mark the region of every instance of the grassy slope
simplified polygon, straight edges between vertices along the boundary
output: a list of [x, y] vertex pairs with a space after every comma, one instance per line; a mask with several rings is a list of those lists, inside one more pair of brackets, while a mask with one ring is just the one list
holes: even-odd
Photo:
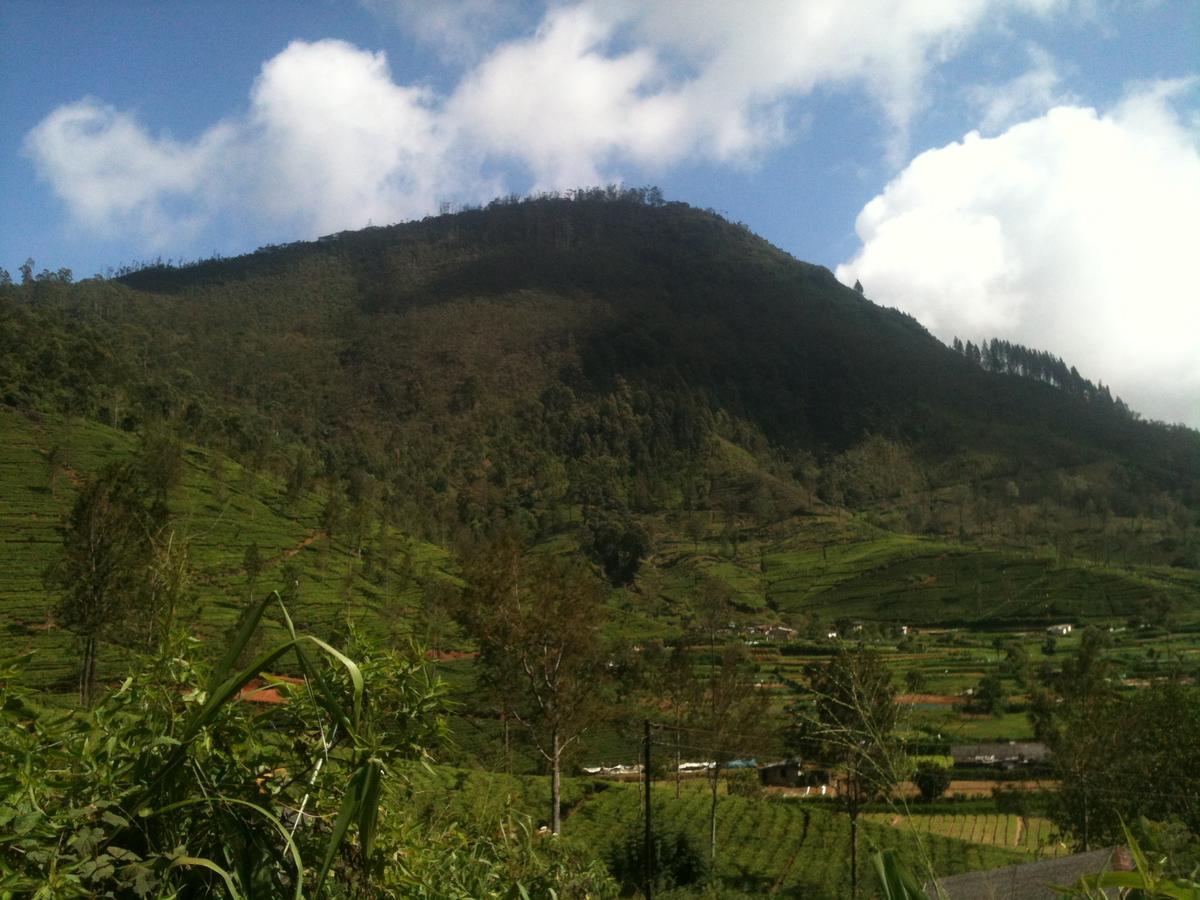
[[[772, 891], [783, 897], [841, 897], [847, 895], [849, 882], [849, 829], [847, 819], [828, 805], [795, 801], [722, 796], [718, 808], [718, 858], [716, 873], [722, 896], [761, 896]], [[982, 844], [976, 845], [938, 835], [917, 836], [911, 832], [871, 823], [862, 826], [860, 850], [864, 876], [868, 867], [866, 857], [869, 847], [899, 847], [909, 860], [925, 859], [937, 874], [947, 874], [1008, 864], [1019, 860], [1014, 852]], [[604, 853], [639, 828], [641, 801], [637, 785], [616, 785], [584, 801], [567, 821], [563, 834]], [[662, 785], [654, 791], [655, 819], [661, 828], [683, 830], [699, 848], [707, 848], [709, 793], [699, 785], [690, 785], [676, 801], [672, 790]]]
[[[241, 562], [247, 546], [255, 541], [266, 564], [256, 590], [282, 589], [284, 565], [294, 565], [299, 595], [289, 606], [299, 625], [319, 634], [336, 634], [350, 618], [383, 637], [403, 639], [411, 630], [413, 610], [421, 598], [417, 577], [439, 576], [447, 558], [441, 549], [391, 533], [397, 551], [385, 577], [365, 578], [363, 565], [337, 535], [331, 543], [318, 526], [322, 499], [309, 493], [289, 508], [277, 481], [245, 472], [238, 465], [191, 446], [185, 452], [184, 477], [170, 498], [177, 536], [187, 541], [194, 571], [195, 615], [201, 637], [216, 639], [234, 622], [250, 591]], [[0, 408], [0, 530], [4, 565], [0, 572], [0, 632], [12, 648], [36, 650], [29, 676], [41, 684], [69, 688], [72, 668], [71, 636], [53, 626], [53, 600], [43, 587], [42, 574], [55, 560], [60, 543], [57, 528], [75, 498], [75, 485], [107, 462], [134, 454], [137, 444], [129, 434], [93, 423], [48, 416], [29, 417]], [[53, 484], [45, 453], [56, 445], [65, 452], [65, 469]], [[120, 652], [107, 652], [108, 671], [119, 671]]]
[[740, 605], [749, 611], [771, 608], [786, 614], [809, 612], [828, 622], [841, 616], [917, 625], [953, 624], [963, 626], [1079, 619], [1123, 619], [1137, 612], [1148, 597], [1170, 597], [1183, 621], [1200, 620], [1200, 571], [1142, 566], [1104, 566], [1089, 560], [1059, 561], [1046, 551], [989, 548], [884, 531], [859, 519], [832, 513], [801, 518], [743, 534], [736, 549], [709, 536], [699, 542], [673, 535], [660, 541], [655, 560], [667, 575], [663, 595], [679, 600], [700, 571], [730, 583]]
[[[825, 511], [759, 528], [736, 529], [736, 549], [725, 536], [719, 514], [708, 513], [703, 536], [685, 539], [679, 516], [660, 516], [652, 522], [658, 536], [655, 553], [632, 589], [614, 594], [615, 629], [635, 640], [680, 634], [691, 620], [691, 596], [700, 577], [711, 577], [730, 585], [743, 621], [772, 621], [806, 611], [827, 622], [839, 617], [860, 617], [923, 625], [1092, 616], [1122, 618], [1133, 613], [1147, 596], [1172, 597], [1182, 622], [1200, 618], [1200, 574], [1191, 570], [1105, 567], [1085, 562], [1059, 563], [1047, 555], [1017, 550], [992, 550], [890, 533], [841, 512]], [[258, 590], [281, 588], [284, 564], [296, 567], [300, 585], [294, 609], [303, 625], [336, 634], [350, 617], [384, 637], [407, 636], [421, 600], [420, 581], [441, 576], [450, 561], [445, 551], [388, 530], [393, 559], [371, 579], [339, 534], [331, 542], [318, 526], [323, 499], [308, 493], [289, 508], [278, 480], [244, 471], [239, 464], [191, 445], [185, 453], [185, 476], [170, 498], [178, 533], [189, 542], [202, 634], [214, 635], [232, 622], [249, 591], [241, 561], [252, 540], [268, 563], [258, 582]], [[134, 453], [137, 442], [130, 434], [95, 423], [49, 415], [28, 416], [0, 408], [0, 523], [4, 565], [0, 572], [0, 628], [23, 645], [39, 651], [32, 673], [42, 683], [68, 684], [71, 658], [68, 637], [52, 627], [51, 603], [42, 584], [42, 574], [55, 558], [59, 541], [56, 529], [74, 499], [75, 484], [108, 461]], [[45, 455], [53, 447], [61, 448], [66, 464], [54, 482]]]

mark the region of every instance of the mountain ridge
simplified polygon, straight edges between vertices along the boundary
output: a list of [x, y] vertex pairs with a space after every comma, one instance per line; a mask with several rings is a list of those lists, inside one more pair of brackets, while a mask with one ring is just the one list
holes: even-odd
[[[132, 429], [159, 418], [173, 422], [193, 439], [284, 475], [322, 483], [383, 510], [398, 523], [438, 542], [507, 517], [545, 536], [592, 512], [634, 517], [709, 508], [748, 527], [762, 526], [820, 503], [874, 514], [903, 500], [909, 508], [881, 513], [899, 529], [982, 540], [991, 507], [1016, 515], [1040, 504], [1071, 520], [1074, 544], [1098, 555], [1104, 519], [1172, 523], [1151, 531], [1161, 546], [1142, 561], [1193, 564], [1200, 477], [1200, 433], [1139, 421], [1111, 399], [1087, 400], [1027, 377], [984, 370], [902, 313], [882, 308], [837, 281], [828, 269], [801, 262], [715, 214], [640, 193], [583, 192], [572, 199], [539, 198], [260, 250], [247, 256], [125, 273], [119, 281], [9, 288], [8, 320], [43, 315], [51, 340], [26, 323], [22, 360], [0, 376], [10, 406], [49, 404]], [[715, 447], [720, 439], [748, 456], [736, 473]], [[27, 374], [40, 365], [58, 379], [52, 389], [31, 386]], [[974, 511], [949, 524], [943, 507], [965, 503]], [[82, 351], [54, 364], [55, 344]], [[1016, 527], [1001, 540], [1029, 541]]]

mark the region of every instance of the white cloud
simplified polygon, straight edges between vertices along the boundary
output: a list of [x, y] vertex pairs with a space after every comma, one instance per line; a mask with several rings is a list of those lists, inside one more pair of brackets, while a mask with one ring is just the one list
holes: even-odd
[[[90, 97], [56, 109], [25, 136], [25, 152], [34, 159], [39, 175], [49, 183], [82, 224], [98, 232], [129, 230], [150, 237], [149, 246], [160, 247], [171, 241], [184, 239], [202, 225], [202, 211], [213, 199], [207, 189], [221, 157], [232, 142], [234, 130], [228, 124], [218, 124], [192, 142], [179, 142], [168, 136], [153, 137], [130, 115], [119, 111]], [[183, 200], [183, 212], [176, 206]]]
[[659, 161], [688, 152], [679, 146], [680, 110], [668, 92], [654, 92], [662, 73], [652, 52], [642, 49], [607, 56], [601, 49], [613, 30], [585, 7], [553, 10], [532, 38], [510, 43], [500, 48], [462, 81], [447, 108], [448, 117], [464, 130], [468, 142], [490, 154], [518, 159], [528, 167], [541, 187], [566, 187], [594, 183], [604, 179], [601, 169], [618, 155], [638, 161]]
[[882, 110], [891, 129], [890, 148], [898, 154], [904, 147], [911, 118], [925, 103], [924, 81], [932, 68], [957, 52], [973, 33], [1013, 12], [1046, 14], [1066, 5], [1066, 0], [881, 0], [830, 3], [820, 0], [760, 0], [752, 5], [729, 3], [724, 0], [662, 0], [652, 3], [630, 3], [618, 7], [641, 41], [679, 54], [695, 75], [682, 89], [688, 110], [704, 125], [695, 131], [708, 150], [721, 159], [758, 151], [781, 136], [779, 102], [826, 86], [864, 90]]
[[482, 179], [476, 158], [454, 138], [453, 125], [438, 111], [436, 101], [426, 90], [394, 84], [384, 54], [366, 52], [344, 42], [328, 40], [312, 43], [296, 41], [264, 65], [251, 90], [247, 113], [220, 123], [189, 142], [152, 134], [133, 116], [87, 98], [54, 110], [26, 136], [25, 151], [80, 224], [104, 236], [123, 235], [155, 250], [185, 240], [226, 214], [290, 228], [308, 236], [337, 229], [394, 221], [430, 212], [446, 192], [473, 198], [499, 192], [499, 184]]
[[363, 6], [380, 18], [399, 27], [418, 40], [433, 47], [448, 62], [461, 62], [476, 59], [500, 30], [520, 17], [517, 0], [435, 0], [360, 0]]
[[449, 180], [446, 166], [448, 141], [427, 91], [399, 86], [392, 82], [385, 55], [368, 53], [338, 40], [313, 43], [295, 42], [264, 65], [253, 88], [250, 113], [243, 129], [242, 154], [246, 156], [256, 211], [270, 219], [294, 222], [307, 231], [327, 231], [372, 220], [380, 223], [422, 213], [436, 205], [437, 192]]
[[[929, 70], [979, 32], [1015, 12], [1047, 12], [1069, 0], [856, 0], [763, 0], [747, 6], [717, 0], [589, 1], [570, 6], [550, 6], [534, 34], [506, 41], [465, 68], [457, 85], [444, 95], [394, 81], [385, 56], [338, 41], [295, 42], [264, 64], [244, 111], [189, 141], [154, 135], [132, 115], [89, 100], [56, 109], [30, 133], [26, 147], [43, 175], [80, 222], [97, 231], [140, 235], [145, 245], [163, 244], [181, 227], [196, 230], [227, 216], [294, 229], [302, 235], [415, 216], [431, 211], [441, 199], [480, 200], [507, 190], [497, 172], [544, 189], [615, 180], [632, 165], [651, 174], [685, 159], [748, 166], [789, 136], [796, 99], [828, 86], [874, 98], [895, 151], [902, 147], [909, 119], [924, 102], [923, 84]], [[474, 0], [422, 5], [406, 0], [362, 0], [371, 8], [404, 22], [418, 34], [479, 42], [517, 15], [506, 5], [494, 17]]]
[[1136, 409], [1154, 417], [1200, 425], [1200, 296], [1192, 270], [1200, 224], [1200, 131], [1177, 113], [1171, 102], [1196, 86], [1196, 82], [1170, 82], [1144, 86], [1107, 114], [1076, 106], [1061, 106], [988, 139], [973, 131], [963, 141], [921, 154], [861, 211], [856, 227], [863, 246], [855, 257], [837, 268], [838, 278], [848, 284], [860, 278], [873, 300], [909, 311], [943, 339], [999, 336], [1059, 354], [1089, 377], [1106, 381]]
[[986, 134], [993, 134], [1020, 120], [1041, 114], [1054, 106], [1075, 103], [1076, 99], [1061, 88], [1061, 77], [1051, 56], [1041, 47], [1032, 46], [1028, 48], [1031, 65], [1027, 71], [1005, 83], [970, 86], [967, 90], [967, 98], [982, 111], [980, 130]]

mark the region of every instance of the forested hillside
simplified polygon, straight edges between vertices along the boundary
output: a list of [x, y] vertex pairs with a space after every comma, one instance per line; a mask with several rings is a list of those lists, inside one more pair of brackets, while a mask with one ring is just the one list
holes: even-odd
[[[388, 529], [449, 548], [505, 521], [535, 540], [583, 548], [624, 595], [629, 614], [652, 630], [688, 614], [684, 586], [710, 577], [733, 587], [748, 614], [832, 616], [840, 607], [899, 619], [962, 620], [989, 606], [977, 585], [992, 583], [1012, 618], [1136, 614], [1150, 599], [1185, 611], [1200, 555], [1200, 433], [1142, 421], [1119, 402], [1050, 355], [989, 343], [987, 366], [978, 347], [947, 348], [911, 319], [838, 284], [828, 270], [796, 261], [739, 225], [646, 191], [591, 190], [563, 198], [495, 202], [490, 207], [181, 266], [156, 264], [113, 278], [74, 283], [61, 271], [0, 289], [0, 400], [15, 413], [74, 417], [132, 435], [160, 427], [204, 450], [211, 472], [256, 472], [310, 518], [304, 528], [347, 537], [358, 566], [385, 554]], [[831, 547], [857, 545], [872, 565], [833, 572], [826, 560]], [[886, 565], [913, 568], [900, 582]]]
[[4, 293], [3, 397], [6, 404], [83, 414], [127, 430], [166, 417], [199, 441], [308, 477], [374, 478], [428, 527], [471, 524], [481, 505], [543, 513], [563, 497], [583, 504], [655, 509], [704, 504], [711, 490], [695, 467], [711, 459], [713, 441], [725, 438], [799, 492], [856, 507], [887, 496], [973, 482], [982, 494], [999, 478], [1054, 502], [1071, 501], [1070, 491], [1050, 474], [1069, 470], [1117, 515], [1154, 514], [1153, 504], [1196, 505], [1200, 436], [1190, 430], [1142, 424], [1108, 396], [1053, 388], [1042, 380], [982, 371], [932, 338], [910, 317], [878, 307], [836, 282], [827, 270], [797, 262], [740, 227], [688, 206], [580, 193], [584, 199], [517, 202], [182, 267], [151, 266], [119, 279], [67, 285], [53, 275]]

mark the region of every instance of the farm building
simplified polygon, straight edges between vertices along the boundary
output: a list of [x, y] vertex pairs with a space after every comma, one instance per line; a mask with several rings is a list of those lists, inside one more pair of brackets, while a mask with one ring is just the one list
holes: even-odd
[[619, 777], [623, 776], [638, 775], [642, 773], [643, 769], [641, 764], [619, 764], [610, 766], [582, 767], [582, 772], [587, 775], [594, 776], [614, 776]]
[[758, 769], [761, 783], [765, 786], [797, 787], [802, 785], [803, 773], [800, 760], [796, 758], [793, 758], [762, 765]]
[[950, 749], [955, 766], [1000, 766], [1006, 768], [1033, 763], [1044, 762], [1049, 758], [1049, 751], [1045, 744], [1034, 742], [997, 742], [960, 745], [954, 745]]
[[1055, 636], [1065, 636], [1070, 634], [1074, 627], [1068, 623], [1052, 625], [1046, 628], [1046, 633]]

